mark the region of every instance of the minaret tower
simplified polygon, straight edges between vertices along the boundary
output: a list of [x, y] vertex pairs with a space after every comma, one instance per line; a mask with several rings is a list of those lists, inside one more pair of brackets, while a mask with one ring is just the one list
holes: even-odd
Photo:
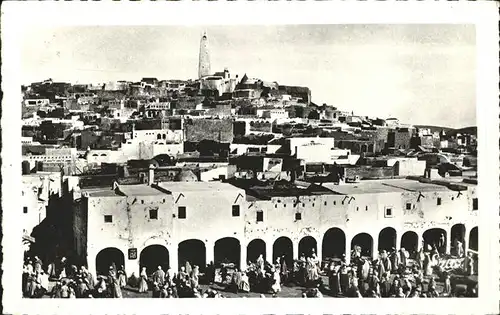
[[202, 36], [201, 38], [200, 45], [199, 64], [198, 75], [200, 79], [211, 74], [210, 58], [209, 51], [208, 43], [208, 39], [206, 31], [205, 31]]

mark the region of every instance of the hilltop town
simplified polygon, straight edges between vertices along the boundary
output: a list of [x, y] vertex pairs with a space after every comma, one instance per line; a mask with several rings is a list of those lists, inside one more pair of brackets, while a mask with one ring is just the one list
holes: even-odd
[[[207, 33], [200, 40], [198, 77], [186, 80], [146, 77], [136, 82], [122, 81], [82, 84], [56, 82], [50, 79], [22, 87], [23, 242], [28, 257], [36, 256], [46, 264], [58, 265], [63, 257], [72, 264], [86, 267], [93, 275], [106, 275], [111, 264], [128, 275], [140, 276], [144, 267], [148, 277], [159, 267], [176, 271], [188, 261], [205, 271], [207, 264], [231, 264], [241, 271], [249, 268], [258, 258], [291, 266], [303, 256], [317, 259], [321, 270], [332, 261], [342, 260], [344, 264], [357, 263], [360, 258], [376, 260], [401, 249], [408, 259], [418, 261], [420, 252], [438, 253], [443, 258], [435, 263], [450, 272], [460, 269], [470, 277], [477, 276], [470, 262], [477, 262], [477, 140], [474, 128], [459, 130], [407, 124], [396, 117], [369, 117], [335, 105], [313, 103], [310, 87], [287, 85], [269, 78], [254, 78], [250, 72], [240, 77], [227, 70], [212, 71]], [[449, 260], [458, 261], [458, 267], [450, 269]]]

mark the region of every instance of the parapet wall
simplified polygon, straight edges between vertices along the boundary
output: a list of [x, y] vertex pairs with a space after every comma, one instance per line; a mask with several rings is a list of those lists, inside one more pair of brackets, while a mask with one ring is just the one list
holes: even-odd
[[354, 168], [345, 168], [345, 177], [348, 178], [355, 177], [356, 175], [360, 177], [360, 179], [386, 178], [396, 176], [394, 167], [377, 167], [363, 166], [359, 166]]

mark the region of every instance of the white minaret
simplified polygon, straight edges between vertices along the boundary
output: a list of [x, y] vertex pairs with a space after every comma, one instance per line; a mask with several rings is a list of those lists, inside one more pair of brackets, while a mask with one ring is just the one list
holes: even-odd
[[200, 79], [211, 74], [210, 58], [209, 51], [208, 43], [208, 39], [206, 31], [205, 31], [202, 36], [200, 41], [200, 45], [199, 64], [198, 75]]

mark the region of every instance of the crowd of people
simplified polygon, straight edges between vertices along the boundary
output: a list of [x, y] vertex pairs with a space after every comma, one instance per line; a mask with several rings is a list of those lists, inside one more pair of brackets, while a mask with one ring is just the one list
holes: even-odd
[[[127, 278], [123, 266], [119, 269], [113, 263], [109, 268], [108, 276], [99, 275], [96, 280], [90, 271], [84, 266], [77, 267], [68, 263], [67, 259], [63, 257], [59, 262], [47, 265], [44, 271], [42, 260], [36, 257], [26, 259], [23, 268], [23, 276], [22, 285], [24, 297], [33, 298], [41, 298], [47, 295], [53, 298], [122, 298], [122, 290], [127, 284]], [[51, 281], [54, 283], [51, 289], [49, 286]]]
[[[303, 298], [328, 296], [339, 297], [397, 297], [402, 298], [417, 297], [462, 296], [477, 296], [477, 285], [470, 286], [455, 283], [450, 273], [440, 268], [438, 263], [440, 256], [436, 246], [421, 250], [411, 260], [409, 253], [404, 249], [387, 251], [383, 249], [375, 259], [363, 256], [361, 246], [354, 246], [349, 264], [344, 257], [327, 263], [320, 261], [313, 250], [307, 255], [303, 254], [296, 260], [289, 260], [284, 256], [278, 257], [274, 263], [267, 262], [261, 254], [254, 262], [249, 262], [244, 270], [239, 270], [230, 262], [215, 265], [211, 262], [201, 273], [199, 266], [192, 266], [187, 261], [177, 272], [169, 268], [165, 271], [160, 265], [149, 275], [145, 266], [137, 278], [134, 273], [128, 277], [123, 266], [118, 267], [112, 263], [106, 275], [98, 275], [95, 281], [92, 274], [83, 266], [70, 265], [64, 257], [58, 264], [53, 263], [44, 268], [41, 260], [37, 256], [26, 260], [23, 270], [23, 296], [33, 298], [38, 298], [48, 295], [54, 298], [121, 298], [125, 287], [132, 288], [141, 294], [149, 295], [154, 298], [181, 298], [185, 297], [210, 298], [223, 298], [226, 291], [236, 294], [254, 292], [265, 298], [266, 293], [275, 297], [279, 296], [283, 286], [297, 286], [305, 288]], [[474, 275], [474, 257], [468, 252], [462, 272], [466, 275]], [[438, 290], [436, 282], [442, 283], [442, 289]], [[49, 289], [51, 280], [56, 283]]]
[[[457, 283], [451, 278], [451, 274], [442, 268], [439, 264], [440, 255], [436, 247], [428, 247], [426, 251], [420, 250], [410, 263], [409, 252], [402, 248], [397, 252], [394, 248], [389, 252], [383, 249], [375, 260], [361, 256], [361, 249], [358, 245], [354, 247], [350, 264], [330, 262], [327, 270], [329, 291], [332, 296], [361, 297], [396, 297], [400, 298], [417, 297], [437, 297], [466, 296], [470, 297], [477, 296], [477, 284], [471, 285]], [[474, 275], [474, 257], [469, 253], [463, 266], [463, 274], [469, 276]], [[438, 292], [436, 275], [443, 284], [442, 289]]]

